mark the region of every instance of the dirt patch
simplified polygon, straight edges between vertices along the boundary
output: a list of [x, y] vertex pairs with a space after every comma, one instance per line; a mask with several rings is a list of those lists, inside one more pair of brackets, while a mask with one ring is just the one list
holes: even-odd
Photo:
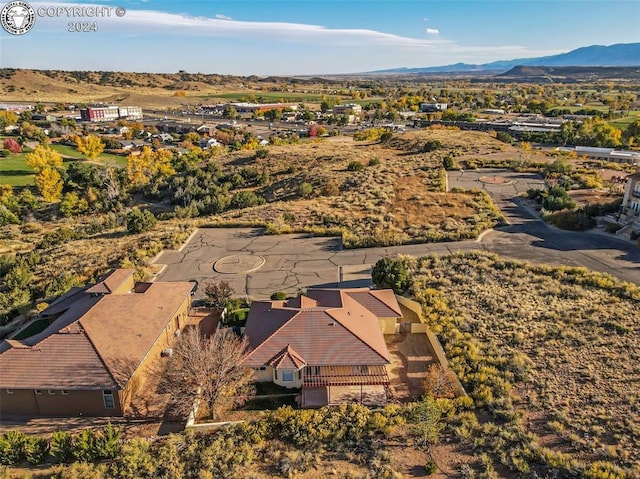
[[390, 396], [393, 401], [404, 402], [419, 398], [424, 393], [423, 382], [429, 366], [437, 363], [435, 356], [429, 345], [425, 334], [416, 334], [404, 333], [393, 335], [386, 335], [385, 339], [391, 358], [391, 365], [387, 367], [390, 380]]

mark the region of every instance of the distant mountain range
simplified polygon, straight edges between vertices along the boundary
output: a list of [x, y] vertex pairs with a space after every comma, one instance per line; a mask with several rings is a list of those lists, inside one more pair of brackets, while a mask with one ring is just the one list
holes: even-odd
[[504, 72], [516, 66], [543, 66], [552, 67], [575, 66], [640, 66], [640, 43], [631, 43], [629, 44], [618, 44], [607, 46], [593, 45], [576, 49], [569, 52], [551, 56], [496, 61], [484, 64], [473, 64], [459, 63], [445, 66], [414, 68], [399, 68], [375, 71], [369, 73], [406, 73], [410, 74], [431, 73], [478, 72]]

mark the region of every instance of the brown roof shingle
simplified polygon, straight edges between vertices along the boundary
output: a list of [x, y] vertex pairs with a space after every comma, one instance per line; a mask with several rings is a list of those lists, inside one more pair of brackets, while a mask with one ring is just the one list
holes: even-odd
[[[327, 289], [309, 289], [307, 297], [300, 297], [287, 301], [262, 301], [252, 303], [245, 330], [252, 350], [242, 364], [251, 367], [275, 364], [282, 369], [285, 359], [291, 367], [299, 368], [295, 360], [284, 358], [284, 351], [291, 347], [307, 365], [372, 365], [389, 363], [389, 353], [378, 323], [378, 317], [402, 317], [393, 292], [377, 291], [378, 295], [371, 295], [367, 288], [349, 290]], [[374, 311], [367, 309], [368, 304]]]
[[135, 273], [135, 269], [116, 269], [111, 271], [104, 276], [93, 286], [87, 289], [88, 294], [89, 293], [108, 294], [114, 291]]
[[[185, 300], [189, 300], [192, 283], [186, 282], [170, 283], [152, 283], [142, 292], [117, 295], [107, 294], [97, 297], [89, 293], [89, 287], [83, 295], [73, 294], [77, 300], [73, 303], [66, 302], [66, 309], [58, 308], [58, 312], [65, 311], [56, 321], [41, 333], [25, 340], [26, 349], [4, 341], [0, 347], [0, 388], [59, 389], [79, 389], [123, 387], [164, 331], [166, 327]], [[115, 288], [131, 275], [122, 273], [115, 276], [125, 279], [117, 280]]]
[[35, 347], [21, 348], [11, 348], [0, 355], [0, 383], [2, 388], [11, 389], [113, 389], [116, 385], [115, 380], [110, 374], [86, 335], [82, 330], [77, 329], [72, 332], [53, 334], [39, 343]]
[[79, 322], [116, 380], [121, 386], [125, 384], [161, 334], [180, 306], [190, 295], [192, 283], [184, 282], [174, 283], [154, 283], [143, 293], [133, 293], [125, 295], [106, 295], [86, 313], [80, 318]]

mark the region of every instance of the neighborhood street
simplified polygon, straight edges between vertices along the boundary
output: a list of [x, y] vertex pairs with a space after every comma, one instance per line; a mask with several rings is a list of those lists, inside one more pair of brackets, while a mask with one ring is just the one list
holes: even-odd
[[157, 278], [162, 281], [197, 280], [200, 284], [214, 278], [228, 280], [238, 295], [247, 295], [257, 299], [267, 298], [275, 291], [294, 293], [309, 286], [363, 286], [371, 283], [370, 268], [379, 258], [401, 254], [417, 256], [429, 254], [447, 254], [459, 251], [482, 250], [493, 252], [511, 258], [534, 262], [582, 266], [598, 271], [609, 273], [624, 280], [640, 284], [640, 249], [638, 245], [599, 231], [589, 232], [567, 232], [545, 224], [516, 196], [520, 193], [543, 183], [536, 175], [508, 172], [491, 171], [490, 177], [499, 176], [506, 178], [500, 185], [481, 171], [455, 172], [449, 174], [449, 187], [485, 188], [506, 216], [510, 224], [484, 233], [479, 240], [343, 250], [339, 238], [295, 234], [266, 236], [258, 228], [199, 229], [179, 251], [165, 251], [156, 260], [156, 265], [166, 265]]

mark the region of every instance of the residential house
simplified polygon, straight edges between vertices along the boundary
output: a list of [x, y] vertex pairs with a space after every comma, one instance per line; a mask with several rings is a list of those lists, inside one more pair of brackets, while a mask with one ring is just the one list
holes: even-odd
[[173, 133], [182, 134], [191, 132], [195, 132], [197, 128], [196, 125], [188, 123], [180, 123], [172, 121], [163, 121], [155, 125], [159, 133]]
[[640, 235], [640, 171], [628, 176], [626, 180], [626, 186], [623, 200], [618, 221], [624, 227], [617, 232], [620, 236], [627, 235], [631, 235], [632, 230]]
[[253, 301], [244, 330], [252, 349], [241, 365], [254, 369], [257, 381], [270, 382], [289, 388], [301, 388], [301, 407], [315, 407], [347, 401], [355, 401], [367, 404], [384, 404], [389, 383], [386, 366], [391, 362], [383, 333], [395, 333], [396, 322], [403, 316], [392, 290], [354, 289], [309, 289], [306, 295], [285, 301]]
[[214, 147], [221, 146], [221, 143], [216, 140], [215, 138], [211, 138], [205, 137], [206, 138], [201, 138], [199, 142], [199, 146], [204, 149], [206, 148], [210, 148]]
[[134, 269], [118, 269], [110, 272], [93, 285], [82, 288], [74, 288], [51, 304], [40, 316], [49, 320], [50, 324], [44, 331], [22, 341], [8, 340], [0, 344], [0, 416], [13, 415], [42, 416], [122, 416], [144, 385], [148, 370], [171, 345], [187, 322], [193, 284], [189, 282], [134, 283]]

